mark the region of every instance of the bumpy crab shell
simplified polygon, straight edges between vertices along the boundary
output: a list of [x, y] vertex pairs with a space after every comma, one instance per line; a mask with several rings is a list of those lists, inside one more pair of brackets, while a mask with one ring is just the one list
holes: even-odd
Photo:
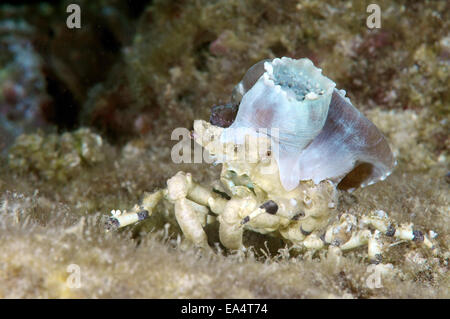
[[324, 180], [329, 180], [340, 184], [341, 188], [348, 189], [370, 185], [380, 180], [384, 180], [392, 171], [395, 165], [395, 159], [385, 138], [372, 122], [354, 107], [343, 90], [336, 90], [334, 82], [321, 74], [321, 69], [315, 67], [309, 59], [296, 60], [284, 57], [279, 59], [260, 61], [249, 69], [242, 80], [235, 88], [232, 95], [232, 104], [240, 106], [236, 118], [232, 125], [224, 131], [221, 140], [225, 142], [243, 143], [244, 139], [237, 128], [245, 128], [250, 129], [259, 134], [266, 134], [271, 138], [274, 154], [279, 166], [280, 179], [284, 188], [288, 191], [292, 190], [303, 180], [312, 180], [316, 184]]

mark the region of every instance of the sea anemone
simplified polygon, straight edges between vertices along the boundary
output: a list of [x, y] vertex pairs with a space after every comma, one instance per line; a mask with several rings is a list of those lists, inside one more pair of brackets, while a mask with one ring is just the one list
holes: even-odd
[[302, 180], [311, 180], [316, 184], [324, 180], [329, 180], [337, 184], [341, 182], [344, 189], [352, 189], [359, 186], [363, 187], [384, 179], [392, 172], [395, 161], [387, 141], [375, 125], [356, 109], [345, 95], [345, 91], [336, 89], [334, 82], [321, 74], [321, 69], [315, 67], [309, 59], [293, 59], [285, 57], [259, 62], [249, 69], [242, 80], [235, 88], [232, 95], [232, 104], [239, 105], [236, 119], [230, 127], [225, 129], [221, 138], [222, 142], [244, 143], [244, 137], [239, 129], [246, 128], [258, 134], [265, 134], [271, 138], [274, 155], [278, 163], [282, 185], [288, 191], [293, 190]]

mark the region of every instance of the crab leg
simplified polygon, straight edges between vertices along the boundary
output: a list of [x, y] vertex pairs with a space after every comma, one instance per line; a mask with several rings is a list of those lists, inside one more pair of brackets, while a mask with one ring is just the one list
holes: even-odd
[[165, 198], [174, 203], [179, 196], [187, 198], [189, 203], [193, 206], [195, 211], [205, 214], [203, 210], [199, 211], [199, 206], [205, 206], [210, 208], [212, 212], [218, 215], [222, 213], [225, 207], [227, 200], [218, 196], [213, 192], [201, 186], [193, 181], [191, 175], [180, 171], [167, 182], [168, 188], [145, 194], [140, 205], [135, 205], [129, 212], [112, 211], [112, 215], [107, 223], [108, 230], [124, 227], [148, 218], [152, 213], [154, 209], [161, 199]]
[[241, 220], [241, 224], [243, 225], [249, 222], [258, 216], [262, 214], [267, 213], [271, 215], [275, 215], [278, 210], [278, 206], [273, 200], [269, 200], [265, 202], [260, 206], [260, 207], [252, 212], [243, 219]]
[[243, 243], [242, 239], [244, 230], [242, 226], [241, 228], [240, 222], [242, 218], [241, 211], [244, 210], [248, 210], [247, 202], [246, 199], [232, 199], [228, 201], [228, 202], [223, 213], [219, 217], [219, 233], [220, 241], [223, 245], [229, 249], [233, 249], [237, 250], [243, 248]]
[[169, 195], [167, 199], [172, 200], [177, 197], [176, 193], [182, 192], [185, 197], [192, 201], [196, 203], [210, 208], [213, 213], [220, 215], [224, 210], [227, 203], [226, 199], [220, 197], [211, 190], [204, 187], [193, 181], [191, 174], [180, 171], [174, 176], [167, 181]]
[[199, 217], [193, 207], [186, 198], [180, 198], [175, 201], [175, 216], [178, 223], [180, 227], [187, 239], [194, 243], [194, 245], [199, 247], [208, 248], [207, 236], [203, 229], [203, 227]]
[[250, 196], [245, 198], [236, 198], [228, 201], [222, 214], [219, 215], [219, 234], [221, 243], [226, 247], [230, 249], [242, 249], [243, 245], [242, 238], [245, 225], [254, 230], [262, 233], [266, 233], [277, 229], [280, 223], [279, 217], [275, 216], [267, 211], [275, 212], [272, 206], [276, 203], [270, 204], [267, 202], [259, 207], [257, 205], [257, 201], [255, 197]]
[[321, 238], [314, 233], [313, 233], [309, 235], [304, 239], [303, 244], [304, 247], [310, 250], [319, 250], [325, 247], [325, 244]]
[[396, 238], [401, 240], [412, 241], [418, 243], [422, 243], [426, 247], [432, 250], [436, 255], [437, 251], [437, 246], [430, 237], [418, 230], [414, 230], [413, 224], [402, 224], [398, 226], [391, 222], [387, 214], [383, 211], [379, 210], [372, 213], [362, 218], [362, 222], [365, 224], [370, 225], [379, 231], [387, 236]]
[[108, 231], [120, 228], [137, 222], [145, 219], [149, 217], [158, 203], [163, 197], [164, 190], [159, 190], [155, 192], [150, 194], [145, 194], [141, 205], [135, 205], [132, 210], [128, 212], [112, 211], [113, 216], [109, 218], [106, 224], [106, 228]]

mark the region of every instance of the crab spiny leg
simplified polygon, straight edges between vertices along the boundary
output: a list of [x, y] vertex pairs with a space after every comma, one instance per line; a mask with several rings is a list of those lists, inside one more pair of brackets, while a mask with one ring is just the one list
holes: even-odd
[[307, 235], [303, 242], [304, 247], [310, 250], [319, 250], [323, 248], [324, 248], [325, 244], [323, 240], [315, 233], [313, 233], [308, 235]]
[[133, 208], [133, 210], [129, 212], [121, 212], [117, 210], [116, 211], [112, 211], [113, 217], [110, 217], [106, 223], [106, 227], [107, 231], [109, 231], [124, 227], [138, 222], [139, 221], [146, 219], [149, 215], [148, 211], [138, 211]]
[[140, 208], [141, 210], [145, 210], [149, 212], [152, 212], [153, 210], [162, 198], [167, 191], [166, 189], [161, 189], [163, 190], [159, 190], [152, 193], [144, 193], [144, 196], [141, 203]]
[[180, 171], [173, 177], [168, 181], [168, 188], [170, 182], [173, 185], [178, 185], [182, 186], [186, 192], [185, 197], [194, 202], [201, 205], [209, 207], [214, 214], [220, 215], [224, 211], [226, 204], [228, 200], [224, 199], [214, 192], [200, 185], [193, 180], [191, 174]]
[[149, 194], [147, 193], [145, 194], [141, 205], [135, 205], [132, 210], [128, 212], [112, 211], [113, 216], [109, 218], [106, 223], [106, 227], [107, 231], [117, 229], [137, 222], [143, 220], [147, 218], [152, 214], [153, 210], [160, 200], [162, 199], [164, 191], [163, 190], [159, 190], [155, 192]]
[[243, 225], [249, 222], [253, 219], [261, 214], [266, 213], [270, 214], [271, 215], [275, 215], [278, 210], [278, 206], [273, 200], [269, 200], [269, 201], [264, 202], [260, 207], [252, 212], [244, 218], [241, 221], [242, 226]]
[[208, 243], [206, 234], [203, 229], [202, 224], [195, 210], [186, 198], [180, 198], [175, 201], [175, 216], [178, 223], [183, 233], [187, 239], [194, 243], [194, 245], [199, 247], [208, 248]]
[[396, 233], [396, 230], [394, 226], [390, 221], [388, 217], [387, 213], [381, 210], [376, 210], [378, 211], [371, 212], [368, 216], [364, 216], [360, 219], [363, 224], [370, 225], [384, 234], [391, 237]]
[[228, 202], [223, 213], [219, 217], [219, 232], [220, 242], [226, 247], [230, 249], [241, 249], [243, 246], [242, 235], [243, 237], [243, 228], [236, 226], [240, 220], [239, 211], [241, 209], [242, 199], [238, 200], [231, 199]]
[[216, 220], [216, 216], [210, 214], [210, 211], [208, 207], [197, 203], [191, 200], [187, 199], [187, 201], [192, 207], [195, 211], [201, 223], [202, 227], [204, 227], [209, 224], [215, 221]]
[[370, 225], [381, 232], [387, 236], [396, 238], [401, 240], [412, 241], [417, 243], [421, 243], [425, 246], [430, 249], [435, 253], [437, 253], [437, 247], [435, 243], [429, 237], [418, 230], [415, 230], [412, 223], [408, 224], [402, 224], [398, 226], [391, 222], [388, 216], [384, 211], [378, 210], [362, 218], [362, 222], [365, 224]]
[[301, 230], [301, 221], [292, 221], [285, 226], [280, 228], [279, 230], [282, 237], [290, 241], [295, 245], [297, 246], [301, 246], [305, 238], [305, 236]]
[[317, 218], [313, 216], [308, 216], [302, 220], [300, 228], [301, 232], [306, 236], [310, 235], [313, 231], [317, 229], [324, 223], [324, 219], [323, 217], [319, 217]]
[[370, 231], [366, 229], [367, 230], [363, 230], [355, 232], [348, 241], [338, 247], [344, 251], [349, 250], [368, 244], [369, 239], [372, 235]]
[[394, 237], [399, 239], [412, 241], [418, 243], [420, 243], [431, 250], [434, 254], [438, 254], [438, 249], [436, 243], [425, 234], [418, 230], [414, 230], [413, 224], [412, 223], [408, 224], [402, 224], [397, 228], [395, 232]]
[[346, 242], [338, 247], [343, 251], [345, 251], [357, 248], [361, 246], [368, 245], [368, 252], [369, 262], [377, 264], [382, 261], [382, 252], [381, 231], [375, 230], [373, 234], [369, 229], [365, 229], [356, 232], [352, 234], [351, 238]]
[[439, 253], [437, 246], [433, 239], [435, 238], [433, 237], [438, 235], [432, 231], [430, 231], [430, 236], [424, 235], [424, 239], [423, 244], [428, 248], [436, 255]]
[[255, 211], [256, 203], [256, 199], [251, 197], [247, 198], [240, 198], [232, 199], [228, 201], [224, 211], [219, 217], [219, 235], [221, 243], [226, 247], [230, 249], [243, 249], [243, 244], [242, 239], [244, 228], [241, 222], [243, 216], [247, 216]]
[[325, 242], [334, 246], [339, 246], [344, 243], [348, 241], [352, 235], [352, 231], [356, 228], [357, 224], [357, 220], [355, 216], [351, 214], [345, 213], [341, 215], [341, 216], [338, 222], [330, 226], [326, 231], [324, 237]]
[[206, 206], [210, 208], [213, 213], [220, 215], [224, 211], [226, 204], [228, 200], [221, 197], [213, 191], [206, 188], [198, 184], [191, 180], [192, 185], [186, 197], [198, 204]]
[[175, 217], [184, 235], [197, 246], [204, 247], [204, 248], [209, 247], [208, 244], [206, 234], [203, 229], [201, 221], [194, 208], [186, 197], [192, 188], [192, 176], [181, 171], [167, 181], [168, 199], [175, 203]]
[[383, 246], [381, 240], [381, 232], [377, 230], [375, 230], [375, 232], [369, 237], [368, 242], [368, 253], [369, 261], [372, 263], [377, 264], [381, 262], [382, 260], [382, 248]]

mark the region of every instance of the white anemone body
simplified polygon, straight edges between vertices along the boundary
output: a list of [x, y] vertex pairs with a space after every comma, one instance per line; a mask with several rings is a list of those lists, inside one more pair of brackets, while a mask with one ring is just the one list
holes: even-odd
[[236, 119], [230, 127], [224, 130], [222, 137], [222, 142], [233, 142], [239, 144], [245, 143], [244, 137], [241, 133], [243, 128], [251, 129], [255, 133], [266, 134], [271, 137], [273, 154], [278, 162], [280, 173], [280, 179], [284, 188], [289, 191], [293, 189], [298, 185], [301, 175], [300, 168], [298, 164], [300, 155], [303, 149], [309, 145], [322, 129], [326, 120], [335, 83], [321, 74], [321, 70], [315, 67], [309, 59], [302, 59], [296, 60], [284, 57], [283, 58], [264, 63], [264, 72], [252, 87], [243, 95]]
[[280, 180], [285, 190], [290, 191], [297, 187], [300, 181], [311, 180], [317, 184], [324, 180], [329, 180], [340, 185], [343, 189], [352, 189], [356, 187], [370, 185], [389, 176], [394, 168], [396, 161], [384, 136], [362, 113], [357, 110], [345, 96], [345, 91], [335, 89], [335, 83], [321, 74], [321, 70], [315, 67], [309, 59], [296, 60], [284, 57], [268, 61], [261, 61], [248, 70], [242, 81], [236, 86], [233, 96], [237, 97], [236, 104], [242, 96], [236, 118], [230, 127], [224, 130], [220, 141], [244, 145], [246, 134], [262, 134], [270, 137], [272, 152], [278, 164]]

